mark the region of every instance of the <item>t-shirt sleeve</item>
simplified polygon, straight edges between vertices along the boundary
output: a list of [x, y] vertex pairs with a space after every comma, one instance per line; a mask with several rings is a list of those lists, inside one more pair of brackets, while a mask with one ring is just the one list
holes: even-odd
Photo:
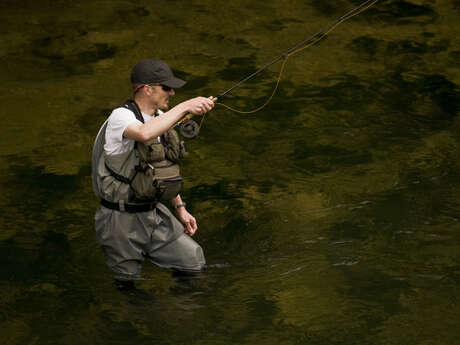
[[132, 140], [126, 139], [123, 134], [127, 127], [133, 123], [137, 122], [142, 124], [135, 116], [131, 111], [125, 108], [118, 108], [113, 111], [109, 117], [106, 132], [106, 142], [104, 148], [107, 154], [122, 153], [128, 149], [129, 142], [132, 142]]

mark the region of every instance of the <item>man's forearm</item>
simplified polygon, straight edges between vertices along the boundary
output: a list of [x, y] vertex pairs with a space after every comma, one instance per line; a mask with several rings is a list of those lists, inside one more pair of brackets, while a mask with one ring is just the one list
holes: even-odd
[[141, 126], [140, 131], [141, 137], [146, 141], [157, 137], [161, 135], [169, 129], [176, 123], [186, 114], [188, 110], [186, 104], [181, 103], [176, 106], [170, 110], [152, 119]]
[[182, 200], [180, 194], [179, 194], [174, 198], [170, 200], [172, 201], [170, 201], [173, 208], [176, 209], [181, 207], [185, 207], [185, 203]]

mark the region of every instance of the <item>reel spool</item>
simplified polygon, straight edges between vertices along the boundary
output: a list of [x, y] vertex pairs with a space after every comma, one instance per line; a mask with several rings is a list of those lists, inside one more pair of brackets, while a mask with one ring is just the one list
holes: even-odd
[[183, 121], [179, 126], [179, 128], [180, 134], [184, 137], [188, 139], [192, 139], [196, 137], [199, 133], [200, 129], [200, 126], [194, 121], [190, 119]]

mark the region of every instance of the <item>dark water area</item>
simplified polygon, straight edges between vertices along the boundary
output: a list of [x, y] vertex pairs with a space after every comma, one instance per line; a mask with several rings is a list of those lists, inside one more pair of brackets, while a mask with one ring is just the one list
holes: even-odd
[[[289, 58], [278, 92], [263, 111], [245, 116], [218, 106], [206, 117], [199, 137], [187, 143], [192, 155], [182, 167], [186, 182], [183, 196], [200, 225], [195, 239], [203, 246], [209, 267], [202, 277], [183, 286], [169, 272], [145, 262], [137, 293], [123, 294], [115, 288], [93, 231], [93, 215], [99, 203], [92, 191], [90, 154], [95, 135], [111, 110], [130, 96], [129, 71], [137, 61], [150, 56], [165, 60], [189, 83], [175, 95], [173, 104], [197, 95], [216, 95], [359, 4], [361, 1], [168, 1], [3, 1], [0, 5], [0, 89], [2, 125], [0, 147], [0, 344], [191, 344], [460, 345], [460, 118], [460, 47], [459, 0], [380, 1], [372, 8], [342, 24], [323, 41]], [[225, 104], [247, 110], [264, 103], [275, 85], [279, 63], [221, 99]]]

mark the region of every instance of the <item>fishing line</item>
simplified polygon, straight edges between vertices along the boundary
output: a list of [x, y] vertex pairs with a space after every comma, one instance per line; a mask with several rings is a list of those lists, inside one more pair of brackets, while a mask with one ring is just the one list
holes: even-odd
[[[221, 98], [245, 82], [268, 68], [282, 59], [284, 60], [281, 66], [275, 86], [271, 94], [265, 102], [260, 106], [252, 110], [246, 111], [240, 110], [232, 107], [220, 102], [215, 102], [215, 104], [220, 105], [234, 112], [241, 114], [251, 114], [259, 111], [266, 107], [270, 103], [279, 87], [279, 85], [286, 63], [291, 56], [319, 42], [338, 26], [345, 21], [363, 12], [373, 6], [379, 0], [366, 0], [358, 6], [324, 27], [319, 31], [305, 40], [300, 42], [262, 67], [237, 83], [227, 90], [216, 96], [216, 100]], [[204, 122], [206, 113], [203, 116], [199, 125], [189, 119], [193, 116], [190, 114], [177, 123], [181, 126], [181, 132], [185, 137], [192, 138], [197, 135]]]
[[379, 0], [368, 0], [335, 21], [326, 26], [317, 33], [308, 38], [308, 39], [301, 42], [271, 62], [249, 77], [244, 79], [228, 90], [216, 97], [220, 98], [250, 78], [261, 72], [273, 64], [284, 58], [277, 80], [275, 87], [270, 96], [264, 104], [250, 111], [242, 111], [219, 102], [216, 103], [232, 111], [243, 114], [248, 114], [257, 112], [263, 109], [271, 101], [277, 90], [286, 64], [289, 57], [313, 45], [323, 39], [327, 34], [335, 29], [339, 24], [359, 14], [374, 5]]

